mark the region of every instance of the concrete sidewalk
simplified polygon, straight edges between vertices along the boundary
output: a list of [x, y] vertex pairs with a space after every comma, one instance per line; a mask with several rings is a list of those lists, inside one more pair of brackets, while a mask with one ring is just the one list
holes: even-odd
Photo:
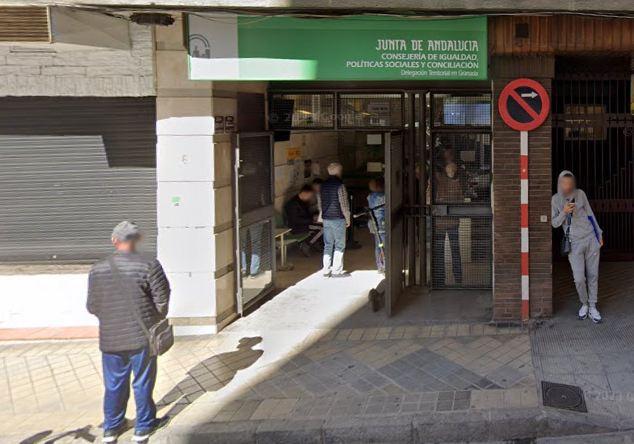
[[[161, 359], [156, 395], [161, 414], [169, 414], [173, 418], [168, 428], [152, 439], [156, 442], [190, 443], [197, 442], [483, 442], [617, 431], [634, 427], [628, 415], [611, 415], [591, 407], [589, 415], [542, 408], [537, 384], [547, 373], [545, 347], [555, 347], [561, 339], [557, 336], [533, 337], [533, 351], [528, 330], [515, 327], [490, 325], [482, 322], [438, 322], [411, 315], [411, 311], [388, 319], [369, 310], [365, 294], [381, 277], [373, 271], [357, 271], [348, 279], [334, 280], [311, 275], [214, 337], [182, 339]], [[0, 442], [94, 442], [100, 435], [102, 389], [100, 355], [94, 340], [2, 344], [0, 349]], [[131, 401], [128, 417], [134, 418], [134, 408]], [[536, 378], [533, 359], [539, 366]]]
[[[453, 418], [464, 417], [467, 412], [488, 412], [494, 409], [537, 408], [537, 395], [531, 360], [528, 333], [517, 328], [499, 328], [479, 323], [426, 323], [414, 325], [410, 317], [386, 321], [383, 313], [371, 313], [367, 303], [367, 291], [382, 278], [374, 271], [357, 271], [349, 279], [333, 280], [313, 275], [283, 292], [252, 314], [238, 321], [214, 337], [179, 340], [172, 351], [160, 358], [160, 374], [156, 392], [162, 414], [169, 413], [173, 419], [163, 438], [190, 440], [208, 428], [215, 433], [226, 432], [231, 441], [265, 427], [285, 429], [295, 424], [311, 424], [319, 430], [326, 424], [336, 424], [339, 431], [344, 424], [357, 424], [359, 430], [376, 425], [378, 418], [390, 418], [389, 423], [406, 423], [405, 431], [410, 429], [413, 414], [431, 418], [438, 414]], [[29, 438], [35, 443], [42, 436], [49, 440], [60, 435], [82, 439], [98, 435], [101, 416], [101, 387], [100, 358], [95, 341], [66, 341], [2, 344], [0, 350], [0, 435], [13, 442]], [[135, 415], [131, 404], [129, 418]]]
[[630, 262], [603, 263], [601, 267], [599, 289], [599, 308], [603, 317], [602, 324], [594, 324], [589, 320], [579, 321], [576, 314], [580, 304], [570, 276], [568, 264], [558, 264], [554, 271], [555, 303], [555, 316], [551, 319], [538, 323], [532, 331], [532, 347], [537, 379], [579, 386], [584, 392], [588, 412], [596, 418], [605, 417], [626, 424], [634, 420], [634, 295], [628, 290], [634, 287], [634, 264]]

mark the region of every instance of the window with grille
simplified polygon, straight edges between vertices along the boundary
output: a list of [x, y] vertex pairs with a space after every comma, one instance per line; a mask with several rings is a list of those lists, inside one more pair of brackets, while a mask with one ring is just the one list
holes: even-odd
[[486, 94], [470, 95], [466, 96], [451, 94], [433, 94], [433, 127], [487, 127], [491, 125], [491, 94]]
[[339, 96], [339, 103], [338, 116], [340, 128], [400, 128], [403, 124], [403, 94], [371, 94], [341, 93]]
[[[317, 93], [313, 94], [274, 94], [271, 98], [272, 107], [270, 111], [269, 120], [273, 125], [277, 122], [283, 122], [289, 119], [285, 114], [291, 113], [291, 129], [330, 129], [334, 128], [335, 118], [335, 108], [334, 110], [335, 97], [333, 93]], [[286, 106], [276, 106], [276, 104], [284, 105]]]

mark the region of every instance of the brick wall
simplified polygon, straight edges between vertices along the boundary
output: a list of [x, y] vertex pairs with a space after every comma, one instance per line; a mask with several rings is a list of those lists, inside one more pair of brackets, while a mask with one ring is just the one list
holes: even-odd
[[155, 96], [152, 27], [130, 24], [130, 34], [133, 48], [127, 50], [56, 44], [40, 44], [36, 46], [20, 44], [0, 46], [0, 96]]
[[[519, 133], [507, 127], [502, 121], [497, 109], [497, 99], [503, 87], [510, 81], [518, 77], [516, 72], [518, 65], [525, 65], [526, 60], [521, 61], [522, 60], [507, 60], [503, 69], [497, 69], [499, 77], [494, 77], [493, 85], [494, 99], [493, 152], [494, 204], [494, 319], [499, 320], [519, 320], [521, 307], [519, 202], [520, 198], [519, 171]], [[541, 127], [529, 134], [529, 217], [530, 239], [530, 301], [531, 317], [546, 317], [552, 315], [552, 249], [550, 215], [551, 183], [551, 122], [549, 118]], [[539, 81], [550, 93], [551, 87], [551, 79], [547, 77], [530, 76], [530, 69], [520, 69], [525, 77], [530, 77]], [[541, 215], [548, 215], [547, 222], [540, 222]], [[544, 71], [537, 73], [543, 75]]]

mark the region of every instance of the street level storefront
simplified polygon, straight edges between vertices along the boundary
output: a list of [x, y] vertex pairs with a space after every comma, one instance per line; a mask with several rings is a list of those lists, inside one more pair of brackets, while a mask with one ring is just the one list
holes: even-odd
[[[261, 93], [237, 94], [236, 134], [232, 139], [236, 166], [231, 183], [235, 216], [230, 231], [236, 253], [226, 273], [235, 278], [236, 311], [242, 312], [273, 289], [276, 269], [275, 232], [283, 227], [281, 200], [292, 195], [299, 186], [325, 174], [326, 157], [346, 165], [347, 184], [358, 207], [365, 201], [368, 180], [385, 175], [387, 207], [385, 309], [388, 315], [398, 310], [398, 302], [405, 291], [437, 290], [448, 298], [473, 292], [472, 305], [482, 304], [482, 319], [490, 320], [493, 278], [491, 189], [492, 185], [491, 126], [492, 100], [487, 71], [487, 19], [483, 17], [432, 20], [420, 18], [368, 17], [317, 19], [282, 17], [266, 19], [228, 14], [191, 14], [186, 21], [189, 38], [189, 78], [222, 88], [222, 81], [241, 80], [240, 85], [263, 85]], [[169, 209], [169, 219], [182, 221], [192, 213], [182, 203], [190, 200], [181, 189], [179, 195], [162, 185], [159, 168], [159, 202], [180, 202]], [[160, 240], [174, 236], [189, 236], [197, 230], [192, 226], [176, 229], [163, 223], [159, 212], [159, 250], [168, 266], [185, 267], [171, 261]], [[321, 167], [295, 178], [295, 167], [313, 163], [317, 157]], [[450, 163], [458, 165], [455, 180], [448, 181], [444, 168]], [[287, 158], [287, 165], [276, 165], [275, 158], [298, 150], [297, 158]], [[159, 165], [162, 144], [171, 142], [175, 136], [159, 134]], [[221, 133], [226, 133], [227, 116], [215, 116]], [[319, 150], [310, 150], [311, 144], [319, 144]]]
[[[153, 197], [145, 175], [154, 165], [114, 165], [117, 159], [154, 160], [135, 150], [151, 139], [134, 136], [134, 121], [155, 111], [134, 113], [134, 105], [123, 105], [114, 126], [126, 127], [123, 149], [109, 152], [110, 140], [97, 124], [110, 121], [112, 109], [97, 112], [88, 94], [117, 97], [116, 84], [127, 90], [120, 94], [156, 107], [157, 251], [168, 273], [174, 292], [170, 313], [181, 333], [217, 332], [271, 293], [281, 260], [279, 249], [280, 212], [285, 200], [311, 179], [324, 176], [329, 161], [345, 164], [356, 203], [363, 201], [368, 178], [385, 175], [389, 210], [387, 312], [397, 310], [403, 295], [430, 290], [434, 294], [477, 294], [474, 303], [487, 306], [489, 320], [517, 322], [521, 317], [519, 133], [504, 124], [495, 105], [503, 88], [512, 80], [525, 77], [539, 82], [551, 98], [551, 111], [543, 124], [531, 133], [529, 150], [530, 314], [533, 318], [553, 315], [552, 270], [562, 264], [552, 246], [559, 242], [550, 225], [550, 200], [556, 175], [562, 169], [574, 170], [607, 234], [602, 260], [631, 260], [634, 255], [633, 221], [631, 80], [634, 27], [632, 19], [568, 14], [452, 17], [402, 16], [319, 16], [288, 10], [252, 15], [199, 10], [194, 13], [169, 11], [174, 24], [130, 25], [131, 49], [86, 49], [77, 57], [56, 47], [51, 52], [38, 49], [49, 41], [31, 41], [17, 29], [0, 37], [6, 43], [27, 42], [30, 47], [2, 47], [3, 115], [9, 116], [3, 132], [8, 160], [1, 176], [9, 185], [2, 196], [12, 213], [2, 216], [25, 232], [26, 243], [15, 243], [10, 234], [1, 243], [8, 260], [62, 262], [53, 250], [64, 250], [63, 261], [88, 263], [108, 245], [101, 242], [87, 257], [81, 240], [53, 246], [41, 242], [42, 222], [49, 216], [89, 213], [92, 202], [112, 202], [114, 215], [128, 213], [152, 226]], [[18, 175], [35, 156], [42, 181], [61, 168], [36, 155], [33, 139], [44, 137], [48, 156], [70, 166], [78, 163], [95, 147], [102, 147], [99, 169], [94, 156], [90, 168], [109, 173], [116, 169], [142, 188], [117, 188], [118, 181], [92, 184], [85, 176], [65, 187], [101, 191], [98, 197], [70, 201], [51, 191], [20, 187]], [[84, 109], [65, 133], [35, 131], [31, 114], [46, 123], [67, 118], [46, 115], [37, 100], [65, 103], [55, 96], [85, 96]], [[463, 178], [457, 191], [443, 183], [443, 168], [448, 161], [457, 165]], [[103, 238], [107, 218], [96, 215], [99, 224], [90, 224], [90, 242]], [[41, 214], [19, 223], [25, 198]], [[113, 193], [142, 200], [134, 214]], [[258, 269], [258, 279], [244, 281], [244, 264]], [[22, 122], [12, 118], [14, 107], [26, 115]], [[55, 137], [64, 137], [66, 146], [54, 145]], [[40, 86], [45, 85], [53, 98], [47, 100]], [[15, 105], [11, 96], [19, 96], [24, 103]], [[127, 20], [129, 10], [115, 20]], [[72, 136], [74, 151], [67, 151]], [[79, 289], [73, 300], [83, 299]]]
[[[228, 116], [238, 133], [232, 142], [240, 165], [251, 160], [260, 180], [249, 182], [238, 168], [232, 184], [236, 212], [230, 228], [236, 253], [232, 258], [231, 276], [235, 278], [235, 313], [266, 293], [275, 278], [274, 235], [279, 209], [276, 185], [284, 172], [272, 162], [279, 145], [294, 148], [293, 137], [309, 138], [325, 132], [337, 133], [340, 141], [350, 131], [362, 132], [362, 139], [380, 133], [391, 221], [388, 238], [387, 313], [394, 309], [401, 294], [411, 288], [489, 290], [492, 303], [491, 318], [497, 321], [520, 321], [521, 313], [519, 134], [502, 123], [497, 110], [492, 106], [504, 85], [517, 77], [532, 77], [554, 96], [553, 110], [558, 110], [557, 99], [567, 92], [552, 90], [552, 84], [575, 59], [588, 76], [602, 64], [601, 52], [610, 51], [603, 89], [612, 95], [584, 92], [581, 96], [568, 86], [565, 109], [570, 117], [555, 113], [531, 134], [529, 179], [530, 275], [530, 317], [551, 316], [553, 308], [552, 281], [552, 229], [549, 222], [553, 167], [564, 167], [562, 150], [552, 145], [562, 137], [552, 129], [552, 119], [566, 121], [568, 125], [584, 126], [596, 108], [587, 104], [619, 98], [623, 112], [629, 102], [629, 85], [615, 81], [630, 78], [629, 51], [632, 47], [631, 20], [566, 16], [447, 19], [361, 17], [318, 19], [282, 17], [268, 18], [234, 15], [198, 14], [189, 16], [189, 77], [199, 82], [214, 81], [212, 88], [222, 89], [225, 81], [234, 80], [251, 95], [236, 94], [236, 115], [215, 115], [222, 132]], [[468, 183], [458, 196], [439, 196], [436, 178], [443, 155], [456, 156]], [[245, 293], [241, 260], [255, 249], [265, 253], [265, 265], [272, 274]], [[586, 36], [574, 41], [565, 33], [578, 26], [615, 35], [614, 43]], [[253, 156], [240, 157], [240, 146], [250, 146], [256, 133], [262, 133], [255, 152], [270, 153], [256, 161]], [[579, 159], [572, 140], [580, 147], [580, 138], [568, 131], [568, 159]], [[239, 196], [252, 196], [255, 189], [265, 192], [252, 207], [245, 208]], [[610, 150], [628, 150], [613, 137]], [[593, 164], [588, 157], [579, 165], [589, 170]], [[587, 117], [573, 119], [578, 110]], [[298, 161], [311, 161], [300, 154]], [[603, 119], [591, 116], [596, 124]]]

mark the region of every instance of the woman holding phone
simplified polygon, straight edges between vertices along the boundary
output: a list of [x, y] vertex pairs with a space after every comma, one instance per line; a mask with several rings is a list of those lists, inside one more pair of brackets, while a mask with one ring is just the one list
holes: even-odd
[[580, 320], [585, 319], [589, 316], [593, 322], [599, 323], [602, 319], [597, 307], [600, 249], [603, 245], [603, 235], [586, 195], [583, 190], [576, 188], [576, 180], [572, 172], [565, 170], [559, 174], [557, 192], [552, 198], [551, 203], [552, 216], [551, 221], [554, 228], [562, 227], [570, 243], [568, 257], [571, 267], [574, 280], [581, 304], [578, 314]]

